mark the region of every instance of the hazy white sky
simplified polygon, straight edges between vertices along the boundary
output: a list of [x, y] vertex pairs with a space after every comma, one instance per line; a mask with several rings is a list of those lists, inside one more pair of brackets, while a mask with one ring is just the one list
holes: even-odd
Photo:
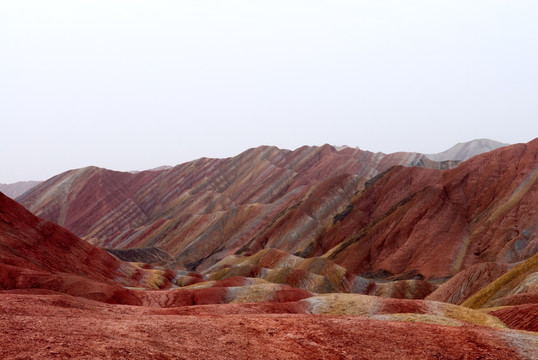
[[225, 157], [235, 155], [250, 147], [266, 144], [292, 149], [303, 145], [344, 144], [374, 151], [392, 152], [397, 151], [439, 152], [459, 142], [483, 137], [509, 143], [526, 142], [538, 136], [538, 0], [342, 1], [232, 1], [220, 0], [164, 1], [0, 0], [0, 131], [2, 142], [0, 158], [0, 184], [24, 180], [42, 180], [68, 169], [94, 165], [119, 170], [147, 169], [165, 164], [173, 165], [201, 157]]

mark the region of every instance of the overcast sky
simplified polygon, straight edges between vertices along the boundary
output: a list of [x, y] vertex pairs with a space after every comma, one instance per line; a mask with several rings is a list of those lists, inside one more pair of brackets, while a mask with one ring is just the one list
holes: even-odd
[[254, 1], [178, 1], [107, 1], [0, 0], [0, 184], [24, 180], [43, 180], [69, 169], [93, 165], [119, 170], [148, 169], [164, 164], [173, 165], [201, 157], [228, 157], [264, 143], [292, 150], [302, 145], [341, 144], [382, 152], [411, 151], [433, 153], [442, 151], [457, 143], [480, 137], [509, 143], [526, 142], [538, 136], [538, 0], [364, 1]]

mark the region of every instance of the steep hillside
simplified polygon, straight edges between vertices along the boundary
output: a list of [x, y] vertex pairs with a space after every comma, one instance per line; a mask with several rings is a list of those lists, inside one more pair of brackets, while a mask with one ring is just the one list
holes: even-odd
[[350, 202], [349, 208], [353, 210], [342, 220], [329, 227], [318, 241], [320, 253], [354, 273], [387, 276], [394, 274], [406, 277], [447, 278], [472, 265], [483, 262], [510, 263], [524, 260], [536, 253], [538, 244], [538, 139], [526, 144], [517, 144], [477, 156], [451, 170], [441, 171], [417, 168], [394, 167], [373, 181]]
[[80, 239], [66, 230], [51, 222], [37, 218], [17, 203], [0, 193], [0, 266], [6, 266], [22, 268], [32, 271], [36, 271], [52, 273], [68, 273], [86, 277], [93, 280], [105, 282], [110, 282], [120, 278], [127, 284], [137, 284], [130, 281], [128, 277], [129, 271], [134, 269], [123, 268], [125, 264], [114, 258], [105, 251], [95, 247]]
[[478, 139], [463, 143], [459, 143], [447, 150], [436, 154], [426, 154], [427, 158], [437, 161], [445, 161], [449, 160], [460, 161], [465, 161], [476, 155], [484, 153], [509, 145], [507, 144], [488, 139]]
[[170, 287], [176, 273], [151, 269], [143, 269], [118, 260], [104, 250], [93, 246], [52, 222], [37, 218], [13, 200], [0, 193], [0, 289], [37, 289], [59, 292], [106, 302], [120, 303], [138, 301], [125, 287], [153, 288]]
[[[204, 268], [235, 252], [250, 251], [255, 252], [264, 247], [277, 247], [293, 253], [306, 248], [324, 230], [323, 226], [346, 207], [351, 197], [362, 188], [366, 180], [397, 164], [437, 168], [451, 166], [451, 163], [440, 164], [432, 161], [419, 154], [407, 153], [385, 154], [369, 152], [350, 148], [339, 151], [328, 145], [318, 147], [303, 147], [293, 151], [269, 147], [251, 149], [231, 159], [201, 159], [165, 170], [130, 173], [117, 172], [93, 167], [69, 171], [48, 180], [17, 200], [38, 216], [58, 223], [95, 244], [108, 248], [158, 247], [176, 259], [176, 267], [192, 269]], [[261, 234], [277, 227], [281, 237], [266, 245]], [[293, 222], [282, 223], [289, 218], [294, 218]]]
[[418, 154], [403, 153], [384, 155], [348, 148], [338, 151], [329, 146], [305, 147], [292, 151], [268, 147], [253, 149], [231, 159], [202, 159], [167, 170], [136, 173], [121, 173], [95, 168], [87, 168], [64, 173], [41, 184], [17, 200], [36, 213], [64, 225], [94, 244], [113, 249], [158, 248], [168, 265], [177, 269], [203, 271], [229, 255], [249, 256], [267, 248], [274, 248], [301, 257], [323, 256], [344, 267], [349, 273], [375, 279], [415, 280], [428, 279], [445, 280], [470, 266], [484, 262], [514, 263], [532, 256], [538, 250], [538, 139], [526, 144], [516, 144], [478, 155], [454, 168], [445, 170], [439, 168], [451, 166], [428, 161]]

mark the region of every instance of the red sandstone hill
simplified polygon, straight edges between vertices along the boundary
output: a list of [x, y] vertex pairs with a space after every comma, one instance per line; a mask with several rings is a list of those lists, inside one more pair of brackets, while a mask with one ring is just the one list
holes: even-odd
[[117, 259], [104, 250], [93, 246], [52, 222], [41, 219], [31, 214], [19, 204], [0, 193], [0, 289], [8, 290], [17, 289], [40, 289], [60, 292], [107, 302], [118, 302], [133, 301], [134, 297], [123, 287], [130, 286], [150, 288], [156, 283], [165, 287], [170, 283], [163, 274], [138, 268]]
[[[295, 151], [286, 151], [271, 147], [252, 149], [236, 157], [227, 159], [202, 159], [166, 170], [130, 174], [95, 168], [75, 170], [57, 176], [41, 184], [18, 200], [36, 214], [59, 223], [95, 244], [105, 247], [122, 249], [155, 247], [169, 254], [173, 260], [167, 264], [172, 267], [203, 270], [232, 254], [250, 255], [266, 248], [275, 248], [301, 257], [324, 256], [347, 269], [350, 273], [375, 277], [446, 279], [470, 266], [484, 262], [511, 263], [526, 259], [537, 251], [537, 210], [538, 139], [526, 144], [517, 144], [476, 156], [453, 169], [439, 170], [440, 165], [417, 154], [402, 153], [387, 155], [371, 153], [349, 148], [339, 151], [329, 146], [300, 148]], [[420, 165], [424, 167], [408, 167], [399, 165]]]
[[372, 182], [351, 201], [352, 211], [342, 220], [329, 227], [317, 241], [320, 253], [354, 273], [398, 274], [410, 277], [416, 275], [431, 278], [449, 277], [472, 265], [484, 262], [509, 263], [523, 261], [538, 251], [538, 149], [538, 139], [526, 144], [518, 144], [476, 156], [453, 169], [444, 171], [416, 168], [394, 167]]
[[39, 218], [33, 215], [17, 203], [0, 193], [0, 265], [22, 268], [29, 270], [53, 273], [65, 273], [76, 274], [96, 281], [109, 282], [121, 278], [127, 283], [136, 284], [128, 279], [126, 275], [127, 271], [121, 270], [122, 262], [114, 258], [104, 250], [95, 247], [80, 239], [68, 231], [53, 223]]
[[[333, 217], [346, 208], [351, 197], [362, 188], [365, 181], [397, 164], [437, 168], [451, 164], [440, 164], [414, 153], [380, 154], [349, 148], [339, 151], [328, 145], [318, 147], [303, 147], [293, 151], [264, 147], [248, 150], [236, 157], [225, 159], [201, 159], [164, 170], [134, 173], [123, 173], [93, 167], [69, 171], [44, 182], [17, 200], [38, 216], [62, 225], [76, 234], [102, 247], [126, 249], [158, 247], [172, 256], [177, 266], [192, 269], [203, 269], [231, 254], [248, 250], [256, 251], [263, 247], [277, 247], [292, 253], [302, 252]], [[279, 225], [281, 237], [265, 245], [264, 238], [257, 239], [275, 225]], [[290, 219], [286, 229], [282, 229], [282, 221]]]

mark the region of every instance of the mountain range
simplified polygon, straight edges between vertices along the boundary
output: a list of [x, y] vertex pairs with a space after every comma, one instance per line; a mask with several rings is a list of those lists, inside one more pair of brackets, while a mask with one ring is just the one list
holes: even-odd
[[16, 200], [37, 215], [67, 228], [76, 234], [101, 247], [125, 249], [143, 247], [158, 247], [175, 259], [171, 266], [194, 270], [209, 267], [229, 254], [254, 252], [266, 247], [274, 247], [302, 256], [318, 251], [313, 244], [333, 218], [350, 206], [352, 197], [363, 189], [368, 180], [396, 165], [420, 166], [437, 169], [453, 166], [451, 162], [437, 163], [415, 153], [376, 154], [356, 149], [335, 150], [332, 146], [326, 145], [319, 147], [305, 147], [292, 151], [269, 147], [251, 149], [233, 158], [221, 159], [201, 159], [166, 170], [126, 173], [91, 167], [66, 172], [43, 182]]
[[[440, 153], [434, 154], [426, 154], [427, 157], [435, 161], [446, 161], [450, 160], [457, 161], [461, 161], [466, 160], [473, 156], [496, 149], [496, 148], [509, 145], [492, 140], [486, 139], [478, 139], [463, 143], [460, 143], [449, 149]], [[19, 181], [21, 182], [6, 184], [0, 184], [0, 192], [14, 199], [16, 198], [40, 183], [42, 181]], [[172, 166], [164, 165], [145, 171], [151, 171], [166, 170], [172, 168]], [[339, 151], [348, 148], [348, 146], [338, 146], [334, 148]], [[131, 173], [137, 173], [140, 171], [131, 171]]]
[[[293, 151], [263, 146], [226, 159], [200, 159], [174, 167], [131, 173], [91, 167], [64, 172], [27, 190], [14, 201], [0, 193], [0, 324], [6, 344], [0, 351], [0, 358], [39, 352], [40, 357], [67, 356], [84, 357], [90, 343], [94, 356], [174, 358], [180, 353], [187, 357], [282, 358], [386, 358], [395, 354], [409, 358], [535, 358], [538, 354], [538, 200], [538, 138], [528, 143], [505, 146], [482, 141], [455, 148], [461, 159], [437, 161], [417, 153], [378, 154], [354, 148], [303, 147]], [[57, 338], [48, 348], [17, 345], [19, 335], [33, 336], [36, 345]], [[66, 317], [70, 319], [71, 330], [54, 332]], [[465, 159], [466, 155], [489, 146], [498, 148]], [[63, 338], [69, 339], [69, 347], [57, 345]], [[209, 349], [202, 344], [209, 341], [216, 344]]]
[[301, 257], [324, 256], [354, 273], [371, 277], [437, 279], [448, 278], [467, 267], [480, 262], [517, 262], [529, 257], [536, 249], [534, 198], [536, 173], [536, 141], [502, 148], [470, 160], [452, 169], [457, 163], [448, 162], [438, 163], [414, 153], [377, 154], [350, 148], [339, 151], [330, 146], [306, 147], [291, 151], [261, 146], [229, 159], [201, 159], [169, 169], [132, 174], [91, 167], [66, 172], [40, 184], [16, 200], [37, 215], [65, 227], [97, 246], [113, 249], [157, 248], [166, 253], [169, 267], [188, 270], [204, 270], [230, 255], [249, 255], [266, 248], [276, 248]]

